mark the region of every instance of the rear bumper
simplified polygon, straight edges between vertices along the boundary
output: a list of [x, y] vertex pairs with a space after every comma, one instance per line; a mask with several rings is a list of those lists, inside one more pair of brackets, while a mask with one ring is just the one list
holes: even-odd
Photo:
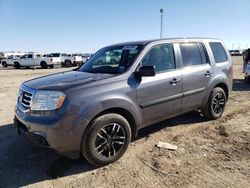
[[[51, 148], [57, 151], [61, 154], [66, 156], [70, 158], [78, 158], [80, 154], [81, 141], [85, 125], [83, 126], [85, 123], [83, 119], [81, 122], [75, 121], [73, 116], [58, 117], [52, 116], [54, 115], [48, 116], [35, 116], [28, 113], [24, 113], [16, 107], [15, 111], [15, 115], [14, 122], [18, 133], [24, 135], [36, 145], [47, 147]], [[75, 124], [77, 122], [80, 124]]]

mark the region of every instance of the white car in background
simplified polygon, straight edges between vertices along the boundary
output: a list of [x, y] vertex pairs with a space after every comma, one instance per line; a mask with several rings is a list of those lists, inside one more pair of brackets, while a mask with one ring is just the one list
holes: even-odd
[[53, 68], [56, 64], [52, 62], [52, 58], [48, 57], [41, 57], [41, 55], [40, 54], [32, 53], [30, 54], [26, 54], [20, 57], [20, 59], [17, 59], [13, 60], [13, 66], [17, 69], [19, 69], [21, 67], [39, 67], [44, 68], [44, 69], [49, 67]]
[[83, 54], [78, 53], [80, 54], [72, 54], [73, 58], [73, 64], [76, 65], [81, 65], [83, 62]]
[[243, 52], [243, 73], [245, 73], [245, 80], [248, 82], [250, 82], [250, 48], [246, 50]]
[[6, 67], [11, 66], [15, 65], [14, 64], [14, 60], [18, 59], [21, 57], [17, 55], [10, 55], [8, 58], [4, 59], [1, 60], [1, 62], [2, 66], [6, 68]]
[[57, 64], [61, 64], [61, 65], [66, 67], [70, 67], [72, 66], [74, 61], [74, 57], [69, 55], [65, 53], [52, 53], [50, 54], [50, 58], [51, 58], [53, 63]]

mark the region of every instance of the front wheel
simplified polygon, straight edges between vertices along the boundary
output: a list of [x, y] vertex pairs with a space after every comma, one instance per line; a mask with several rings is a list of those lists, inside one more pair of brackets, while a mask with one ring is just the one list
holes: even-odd
[[203, 114], [205, 118], [209, 119], [214, 120], [218, 118], [223, 114], [227, 100], [225, 92], [222, 88], [218, 87], [214, 88], [210, 96], [205, 108], [202, 110], [202, 114]]
[[5, 68], [8, 66], [6, 62], [2, 62], [2, 66]]
[[114, 162], [118, 160], [125, 152], [131, 140], [131, 131], [130, 126], [127, 120], [123, 116], [116, 114], [111, 113], [100, 116], [93, 120], [86, 133], [82, 143], [81, 151], [85, 158], [91, 163], [96, 166], [103, 166]]

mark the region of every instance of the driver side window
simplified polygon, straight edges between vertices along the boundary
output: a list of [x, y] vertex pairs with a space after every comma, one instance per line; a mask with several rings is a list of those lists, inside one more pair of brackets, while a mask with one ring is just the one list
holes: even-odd
[[155, 68], [156, 73], [164, 72], [169, 70], [176, 69], [176, 68], [173, 45], [171, 44], [160, 44], [162, 45], [157, 45], [151, 48], [149, 52], [145, 55], [142, 61], [142, 66], [152, 65], [156, 67]]

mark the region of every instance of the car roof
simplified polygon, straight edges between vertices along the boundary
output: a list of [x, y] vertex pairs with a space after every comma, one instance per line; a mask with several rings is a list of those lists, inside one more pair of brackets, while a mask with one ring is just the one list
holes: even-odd
[[138, 41], [124, 42], [111, 45], [107, 46], [109, 47], [114, 46], [124, 46], [122, 45], [131, 46], [142, 45], [144, 45], [142, 46], [147, 45], [151, 43], [158, 42], [194, 42], [201, 41], [205, 42], [203, 41], [216, 42], [221, 42], [221, 40], [214, 38], [166, 38], [162, 39], [156, 39], [146, 40]]

